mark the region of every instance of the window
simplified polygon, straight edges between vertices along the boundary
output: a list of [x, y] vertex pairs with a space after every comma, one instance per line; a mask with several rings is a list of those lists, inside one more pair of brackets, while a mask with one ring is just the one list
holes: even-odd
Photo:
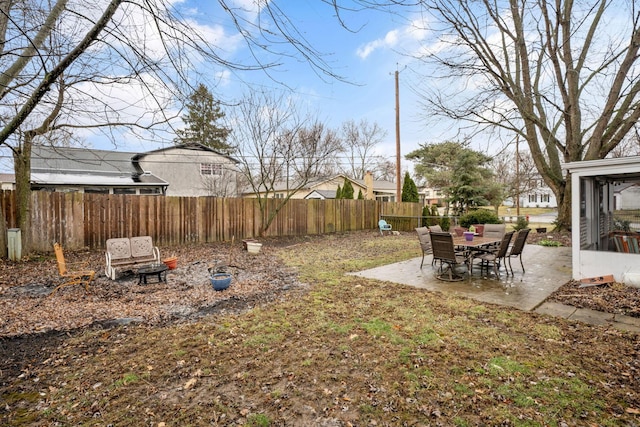
[[114, 187], [113, 194], [136, 194], [136, 189], [134, 188], [115, 188]]
[[142, 188], [139, 190], [139, 194], [144, 195], [148, 195], [159, 194], [161, 193], [159, 188]]
[[87, 187], [84, 189], [84, 193], [91, 194], [109, 194], [109, 189], [105, 187]]
[[200, 174], [209, 176], [216, 175], [222, 175], [222, 164], [216, 163], [218, 164], [210, 163], [201, 163], [200, 166]]
[[545, 203], [549, 203], [550, 201], [550, 195], [548, 194], [541, 194], [541, 202]]
[[529, 203], [537, 203], [538, 201], [538, 199], [537, 194], [529, 194], [528, 199]]

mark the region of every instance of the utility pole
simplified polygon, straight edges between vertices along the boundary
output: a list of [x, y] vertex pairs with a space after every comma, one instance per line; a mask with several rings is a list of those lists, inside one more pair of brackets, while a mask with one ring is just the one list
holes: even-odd
[[520, 172], [519, 167], [520, 163], [519, 150], [519, 134], [516, 134], [516, 191], [516, 215], [518, 219], [520, 216], [520, 199], [519, 201], [520, 193]]
[[396, 115], [396, 180], [397, 202], [400, 202], [402, 200], [401, 195], [401, 160], [400, 137], [400, 123], [399, 100], [399, 72], [397, 69], [395, 72], [395, 93]]

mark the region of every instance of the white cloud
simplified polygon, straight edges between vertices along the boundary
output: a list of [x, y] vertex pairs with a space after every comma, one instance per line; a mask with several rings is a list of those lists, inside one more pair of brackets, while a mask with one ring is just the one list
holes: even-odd
[[362, 59], [367, 59], [371, 54], [377, 50], [388, 49], [395, 49], [399, 47], [406, 51], [410, 51], [418, 48], [420, 42], [424, 40], [430, 32], [426, 28], [426, 23], [421, 19], [415, 19], [410, 21], [406, 26], [392, 30], [386, 33], [384, 37], [374, 40], [363, 45], [358, 48], [356, 54]]
[[365, 59], [373, 53], [376, 49], [392, 48], [396, 46], [399, 40], [399, 30], [392, 30], [387, 33], [384, 37], [370, 42], [358, 48], [356, 53], [361, 59]]

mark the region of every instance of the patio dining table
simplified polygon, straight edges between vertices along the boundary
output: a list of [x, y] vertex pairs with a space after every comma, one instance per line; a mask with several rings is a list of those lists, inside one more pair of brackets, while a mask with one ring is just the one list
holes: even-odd
[[473, 240], [466, 240], [466, 237], [462, 236], [453, 236], [453, 242], [455, 247], [463, 250], [467, 259], [467, 264], [469, 272], [471, 271], [471, 263], [473, 259], [473, 251], [484, 250], [490, 247], [495, 247], [501, 244], [501, 239], [494, 237], [473, 236]]

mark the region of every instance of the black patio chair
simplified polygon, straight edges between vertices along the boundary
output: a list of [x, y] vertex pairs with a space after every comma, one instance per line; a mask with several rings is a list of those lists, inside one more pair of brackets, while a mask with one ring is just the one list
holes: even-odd
[[513, 274], [513, 270], [511, 264], [511, 257], [519, 257], [520, 261], [523, 272], [524, 273], [525, 271], [522, 259], [522, 254], [530, 229], [526, 228], [518, 231], [515, 241], [511, 248], [507, 257], [509, 264], [509, 268], [511, 271], [512, 276]]
[[[453, 237], [450, 233], [442, 232], [431, 232], [430, 235], [434, 261], [440, 261], [439, 272], [436, 276], [437, 279], [447, 281], [458, 281], [463, 280], [463, 276], [456, 274], [455, 269], [461, 265], [467, 265], [467, 258], [456, 253], [454, 246]], [[445, 264], [448, 268], [444, 268]]]
[[[497, 249], [489, 248], [491, 249], [485, 249], [479, 248], [474, 250], [471, 255], [470, 266], [471, 273], [473, 269], [473, 261], [478, 258], [480, 261], [481, 272], [484, 267], [486, 267], [488, 273], [489, 266], [493, 265], [493, 269], [496, 276], [499, 276], [500, 263], [506, 258], [510, 243], [514, 233], [515, 232], [511, 231], [505, 233]], [[506, 269], [506, 260], [505, 262], [505, 269], [509, 275], [509, 273]]]

